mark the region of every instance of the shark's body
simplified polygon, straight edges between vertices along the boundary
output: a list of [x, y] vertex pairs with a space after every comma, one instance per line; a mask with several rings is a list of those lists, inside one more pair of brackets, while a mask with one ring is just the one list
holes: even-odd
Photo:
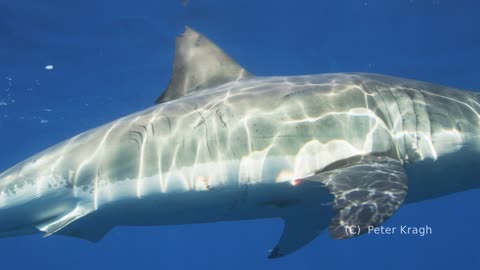
[[[330, 74], [288, 77], [253, 77], [204, 37], [189, 29], [178, 43], [172, 83], [156, 106], [89, 131], [51, 148], [19, 164], [0, 175], [0, 235], [7, 236], [43, 231], [47, 235], [58, 233], [97, 241], [115, 225], [163, 225], [280, 217], [285, 220], [284, 234], [270, 256], [277, 257], [293, 252], [315, 238], [319, 232], [330, 226], [330, 234], [335, 238], [351, 237], [352, 226], [361, 233], [367, 226], [377, 226], [390, 217], [406, 198], [408, 174], [410, 192], [407, 203], [445, 195], [479, 186], [472, 164], [477, 161], [480, 129], [480, 97], [475, 93], [414, 81], [373, 74]], [[471, 171], [471, 178], [457, 179], [450, 174], [462, 166]]]

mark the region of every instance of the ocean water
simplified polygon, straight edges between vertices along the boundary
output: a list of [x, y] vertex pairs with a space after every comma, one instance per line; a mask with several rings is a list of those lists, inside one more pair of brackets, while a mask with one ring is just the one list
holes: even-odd
[[[292, 75], [356, 71], [380, 73], [438, 83], [465, 89], [480, 90], [480, 21], [478, 0], [384, 0], [266, 1], [148, 0], [127, 1], [111, 0], [0, 0], [0, 171], [60, 141], [106, 122], [150, 106], [166, 87], [170, 78], [175, 38], [188, 25], [208, 36], [247, 69], [257, 75]], [[325, 233], [303, 249], [287, 257], [275, 260], [266, 259], [269, 249], [273, 248], [283, 230], [281, 219], [156, 227], [115, 228], [98, 244], [60, 236], [43, 238], [39, 235], [0, 239], [0, 269], [264, 269], [480, 269], [478, 225], [480, 221], [479, 202], [480, 190], [472, 190], [429, 201], [404, 206], [387, 222], [387, 226], [428, 226], [433, 229], [430, 235], [365, 235], [351, 240], [333, 241]], [[463, 177], [461, 171], [451, 179]]]

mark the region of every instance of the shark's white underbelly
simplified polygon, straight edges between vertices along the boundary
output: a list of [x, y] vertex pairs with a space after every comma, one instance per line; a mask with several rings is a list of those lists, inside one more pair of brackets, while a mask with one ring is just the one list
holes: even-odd
[[306, 208], [305, 205], [310, 206], [310, 210], [325, 208], [326, 214], [333, 197], [321, 183], [299, 182], [282, 182], [284, 183], [254, 184], [244, 184], [236, 186], [223, 186], [201, 191], [190, 191], [152, 194], [139, 198], [132, 197], [105, 204], [97, 210], [82, 220], [85, 224], [98, 222], [102, 223], [107, 222], [113, 225], [137, 225], [141, 226], [204, 223], [222, 221], [280, 217], [293, 214]]

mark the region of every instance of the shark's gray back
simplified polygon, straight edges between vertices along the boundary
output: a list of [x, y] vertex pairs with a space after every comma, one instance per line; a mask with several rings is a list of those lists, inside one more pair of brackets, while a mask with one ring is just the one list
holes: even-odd
[[[170, 172], [220, 162], [239, 161], [234, 171], [210, 170], [204, 172], [205, 177], [216, 183], [232, 181], [275, 181], [285, 169], [283, 161], [275, 157], [290, 157], [289, 172], [299, 178], [324, 168], [333, 162], [353, 156], [373, 153], [386, 155], [407, 162], [429, 159], [436, 159], [440, 156], [460, 149], [464, 145], [471, 142], [479, 130], [477, 94], [421, 82], [374, 74], [345, 73], [284, 77], [256, 77], [224, 84], [208, 91], [200, 91], [172, 101], [163, 103], [139, 113], [121, 119], [76, 137], [59, 145], [39, 162], [35, 157], [18, 166], [26, 166], [22, 173], [28, 177], [28, 167], [32, 160], [38, 165], [43, 161], [65, 180], [72, 181], [71, 185], [86, 190], [93, 190], [93, 181], [120, 181], [150, 177], [160, 174], [184, 181], [183, 188], [192, 189], [198, 172], [189, 175], [175, 176]], [[254, 164], [240, 164], [242, 159], [255, 160]], [[4, 180], [1, 184], [5, 187], [9, 182]], [[311, 157], [302, 161], [302, 155]]]

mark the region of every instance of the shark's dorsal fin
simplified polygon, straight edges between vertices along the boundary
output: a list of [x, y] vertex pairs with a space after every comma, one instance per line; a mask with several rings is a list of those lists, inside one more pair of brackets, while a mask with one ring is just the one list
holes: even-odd
[[243, 68], [206, 37], [188, 27], [187, 26], [185, 31], [181, 36], [177, 38], [172, 77], [169, 85], [165, 92], [157, 99], [155, 103], [159, 103], [169, 101], [189, 94], [193, 92], [213, 87], [250, 76], [252, 75]]

